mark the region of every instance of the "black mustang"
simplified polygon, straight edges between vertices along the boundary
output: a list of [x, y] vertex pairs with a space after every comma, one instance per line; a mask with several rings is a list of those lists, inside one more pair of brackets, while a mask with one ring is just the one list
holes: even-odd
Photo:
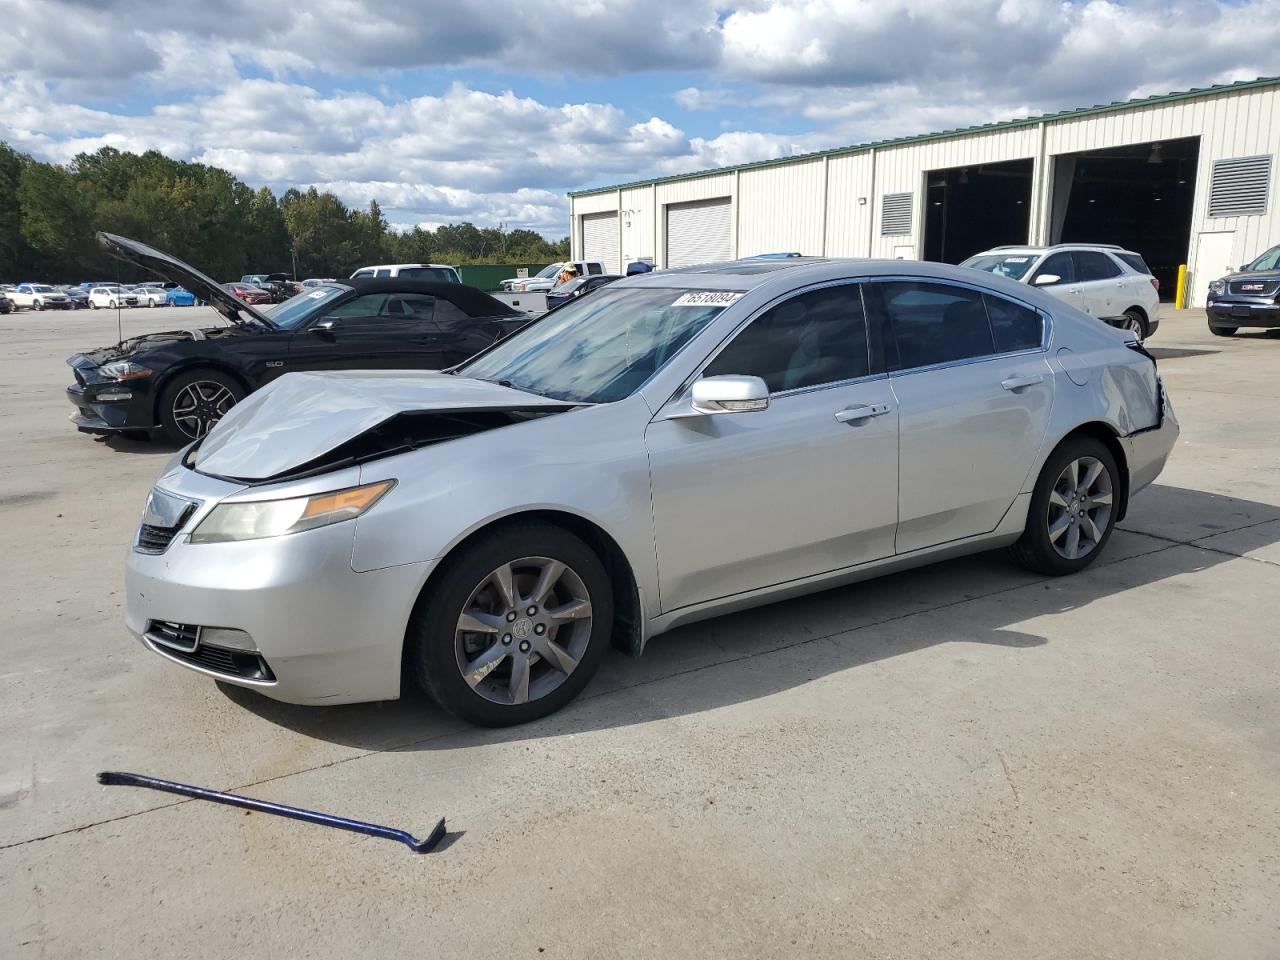
[[142, 243], [102, 232], [98, 240], [116, 256], [182, 285], [230, 321], [230, 326], [149, 334], [69, 357], [76, 380], [67, 395], [76, 409], [71, 418], [81, 432], [142, 435], [158, 430], [175, 443], [184, 444], [204, 436], [226, 411], [249, 393], [286, 372], [336, 369], [439, 369], [453, 366], [525, 325], [531, 318], [474, 288], [455, 283], [399, 279], [363, 279], [334, 281], [308, 290], [263, 311], [240, 301], [210, 278], [186, 264]]

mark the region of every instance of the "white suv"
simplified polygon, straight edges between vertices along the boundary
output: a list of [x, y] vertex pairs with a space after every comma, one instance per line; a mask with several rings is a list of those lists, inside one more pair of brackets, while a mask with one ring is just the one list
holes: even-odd
[[1159, 323], [1159, 285], [1140, 255], [1115, 245], [1095, 244], [1059, 244], [1048, 247], [1022, 246], [1001, 246], [968, 258], [962, 265], [1038, 286], [1075, 307], [1112, 325], [1131, 331], [1143, 340], [1155, 333]]
[[458, 273], [452, 265], [434, 264], [412, 263], [414, 264], [387, 264], [362, 267], [351, 274], [351, 279], [362, 278], [401, 278], [454, 283], [462, 283]]

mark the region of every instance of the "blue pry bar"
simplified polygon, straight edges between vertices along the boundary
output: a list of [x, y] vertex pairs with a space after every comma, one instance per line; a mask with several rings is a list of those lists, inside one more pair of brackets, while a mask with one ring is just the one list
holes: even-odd
[[142, 787], [288, 818], [401, 842], [417, 853], [427, 853], [434, 849], [446, 835], [445, 820], [441, 818], [427, 838], [419, 840], [406, 831], [286, 805], [133, 773], [111, 771], [98, 773], [98, 782], [105, 785], [125, 785]]

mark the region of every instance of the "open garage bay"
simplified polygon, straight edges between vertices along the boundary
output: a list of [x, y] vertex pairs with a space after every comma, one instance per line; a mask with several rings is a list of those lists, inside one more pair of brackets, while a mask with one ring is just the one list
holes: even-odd
[[[0, 316], [14, 359], [3, 395], [0, 552], [6, 600], [0, 645], [0, 953], [7, 957], [488, 956], [1173, 957], [1273, 956], [1280, 934], [1280, 648], [1275, 639], [1280, 610], [1279, 338], [1257, 334], [1213, 339], [1197, 311], [1168, 316], [1152, 342], [1184, 432], [1160, 483], [1139, 497], [1101, 562], [1075, 578], [1042, 580], [988, 554], [704, 623], [657, 638], [640, 661], [614, 654], [580, 700], [544, 722], [498, 732], [462, 727], [422, 700], [325, 709], [284, 706], [180, 670], [131, 641], [121, 623], [122, 563], [148, 488], [171, 451], [155, 443], [92, 441], [66, 423], [67, 354], [115, 339], [115, 317], [89, 313]], [[422, 835], [443, 815], [453, 833], [438, 853], [419, 857], [384, 841], [143, 791], [98, 787], [93, 775], [107, 769], [138, 771], [391, 824]], [[213, 320], [208, 310], [126, 313], [124, 333]]]

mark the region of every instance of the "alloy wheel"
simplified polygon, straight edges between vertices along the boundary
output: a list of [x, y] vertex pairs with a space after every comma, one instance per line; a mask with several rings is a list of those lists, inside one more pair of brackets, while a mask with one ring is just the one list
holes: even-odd
[[1047, 512], [1048, 536], [1055, 551], [1065, 559], [1078, 560], [1092, 553], [1103, 539], [1110, 524], [1113, 505], [1113, 483], [1109, 470], [1099, 459], [1085, 455], [1068, 463], [1056, 481], [1049, 495]]
[[459, 615], [455, 633], [455, 659], [463, 680], [478, 694], [491, 702], [508, 705], [521, 704], [545, 697], [568, 679], [585, 655], [592, 630], [592, 599], [581, 577], [565, 563], [548, 557], [526, 557], [496, 567], [475, 587]]
[[218, 382], [199, 380], [186, 385], [174, 398], [172, 409], [173, 420], [183, 434], [193, 440], [202, 438], [235, 403], [236, 399], [230, 389]]

